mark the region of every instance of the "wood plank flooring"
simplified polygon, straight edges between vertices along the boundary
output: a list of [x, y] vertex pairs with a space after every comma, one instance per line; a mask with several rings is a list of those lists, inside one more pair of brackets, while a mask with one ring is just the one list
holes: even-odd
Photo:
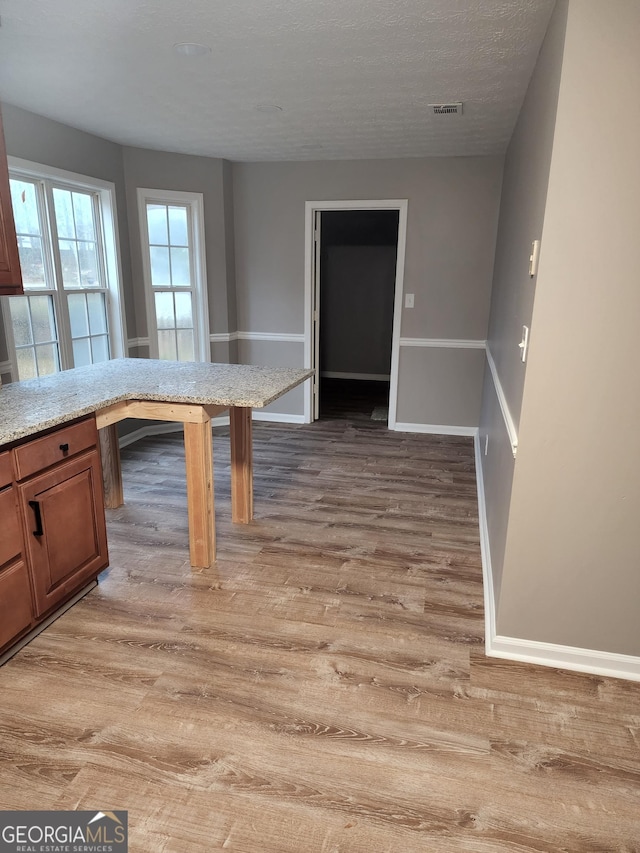
[[0, 670], [0, 808], [128, 809], [131, 852], [148, 853], [373, 853], [533, 851], [580, 853], [640, 850], [640, 685], [490, 659], [483, 655], [483, 600], [472, 441], [467, 438], [396, 434], [367, 419], [333, 419], [305, 427], [255, 424], [255, 523], [231, 525], [228, 430], [216, 429], [214, 443], [218, 560], [212, 569], [192, 570], [189, 565], [184, 460], [181, 436], [146, 439], [122, 452], [126, 506], [107, 512], [111, 562], [98, 587]]

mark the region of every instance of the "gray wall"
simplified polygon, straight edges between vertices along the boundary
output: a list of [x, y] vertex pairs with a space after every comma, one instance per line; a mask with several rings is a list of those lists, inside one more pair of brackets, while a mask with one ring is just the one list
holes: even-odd
[[[537, 282], [528, 275], [529, 261], [532, 240], [541, 239], [551, 160], [567, 12], [567, 0], [559, 1], [552, 16], [506, 156], [501, 201], [488, 338], [488, 348], [494, 358], [499, 378], [513, 422], [517, 425], [519, 421], [526, 366], [520, 360], [519, 344], [523, 325], [530, 326]], [[484, 484], [495, 598], [499, 597], [514, 464], [511, 448], [491, 373], [488, 368], [485, 372], [480, 430], [480, 445], [483, 450], [488, 435], [488, 455], [482, 457]]]
[[142, 271], [142, 261], [136, 188], [148, 188], [202, 193], [204, 202], [206, 267], [207, 271], [210, 333], [219, 333], [234, 330], [235, 310], [234, 298], [228, 299], [227, 258], [229, 258], [230, 288], [233, 292], [233, 264], [232, 237], [227, 230], [225, 214], [230, 211], [229, 186], [230, 177], [222, 160], [210, 158], [125, 147], [123, 151], [124, 170], [131, 249], [132, 272], [135, 284], [136, 337], [146, 337], [148, 333]]
[[[295, 341], [252, 340], [240, 339], [237, 344], [238, 363], [266, 365], [278, 367], [287, 367], [303, 364], [303, 344]], [[264, 411], [286, 415], [291, 414], [301, 415], [304, 407], [304, 384], [288, 392], [266, 407]]]
[[514, 477], [497, 629], [504, 635], [640, 656], [640, 546], [637, 533], [640, 514], [640, 454], [637, 441], [640, 418], [640, 383], [637, 376], [637, 329], [640, 312], [637, 247], [640, 230], [640, 102], [637, 97], [640, 80], [640, 4], [635, 0], [570, 0], [568, 19], [530, 348], [520, 421], [520, 444]]
[[[233, 163], [238, 327], [244, 331], [301, 334], [304, 330], [304, 217], [306, 200], [409, 198], [405, 291], [415, 293], [415, 309], [402, 311], [402, 336], [484, 340], [486, 336], [502, 167], [502, 158], [431, 158], [399, 161], [343, 161], [304, 163]], [[421, 347], [409, 370], [401, 370], [399, 390], [399, 416], [408, 405], [416, 422], [449, 423], [446, 418], [451, 400], [466, 375], [473, 374], [482, 382], [475, 366], [477, 352], [445, 350], [436, 357], [445, 361], [446, 380], [438, 389], [425, 387], [423, 366], [433, 360], [433, 353]], [[480, 384], [476, 394], [465, 401], [462, 421], [479, 424]], [[415, 406], [416, 400], [425, 400], [425, 407]]]
[[393, 309], [396, 268], [396, 246], [328, 246], [324, 251], [321, 266], [320, 311], [321, 371], [326, 372], [384, 375], [390, 375]]
[[399, 364], [400, 376], [400, 390], [398, 403], [397, 420], [400, 424], [425, 424], [446, 429], [451, 426], [477, 428], [479, 419], [485, 359], [484, 350], [476, 349], [407, 346], [401, 348]]
[[[8, 104], [2, 104], [2, 113], [7, 151], [9, 155], [46, 165], [113, 182], [116, 189], [118, 226], [123, 280], [123, 291], [126, 319], [126, 332], [130, 337], [134, 334], [136, 326], [131, 271], [129, 233], [125, 200], [125, 180], [121, 146], [98, 137], [75, 129]], [[4, 349], [4, 340], [0, 345], [0, 350]], [[5, 334], [0, 327], [0, 338]]]

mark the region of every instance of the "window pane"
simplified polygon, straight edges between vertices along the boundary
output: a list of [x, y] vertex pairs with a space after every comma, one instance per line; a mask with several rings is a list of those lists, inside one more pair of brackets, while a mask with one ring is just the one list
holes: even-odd
[[193, 329], [192, 308], [192, 298], [191, 293], [175, 293], [176, 328]]
[[59, 240], [59, 243], [63, 282], [64, 287], [80, 287], [80, 282], [76, 246], [75, 242]]
[[82, 286], [87, 287], [100, 286], [96, 246], [95, 242], [78, 242], [78, 255], [80, 267], [80, 278]]
[[168, 245], [167, 218], [167, 209], [165, 205], [147, 204], [147, 219], [149, 243], [152, 244]]
[[35, 347], [38, 375], [41, 376], [49, 375], [58, 372], [59, 368], [57, 344], [44, 344]]
[[167, 248], [155, 247], [150, 247], [151, 272], [152, 286], [162, 286], [167, 287], [171, 285], [171, 280], [169, 264], [169, 251]]
[[[16, 177], [10, 179], [23, 277], [29, 296], [9, 309], [18, 356], [20, 378], [49, 373], [71, 365], [73, 355], [78, 365], [108, 358], [110, 353], [108, 306], [105, 288], [110, 285], [109, 277], [105, 280], [103, 236], [98, 219], [102, 197], [97, 189], [56, 186], [54, 180]], [[61, 353], [64, 349], [70, 363], [61, 364]], [[66, 337], [58, 342], [58, 331]], [[58, 318], [58, 311], [64, 311], [66, 316]], [[51, 246], [50, 233], [56, 238]], [[55, 293], [64, 288], [67, 294]]]
[[89, 335], [89, 330], [86, 301], [86, 296], [81, 293], [76, 294], [70, 294], [68, 298], [69, 316], [72, 339]]
[[34, 342], [39, 343], [51, 342], [57, 340], [53, 300], [51, 296], [40, 295], [28, 297], [30, 306], [32, 327]]
[[79, 240], [86, 240], [95, 241], [96, 237], [93, 202], [91, 194], [77, 192], [73, 192], [72, 196], [73, 200], [73, 207], [75, 222], [76, 235]]
[[195, 361], [195, 354], [194, 335], [192, 330], [179, 329], [176, 333], [177, 339], [178, 360], [183, 361]]
[[86, 295], [88, 310], [90, 331], [92, 335], [107, 334], [106, 304], [106, 298], [104, 293], [90, 293]]
[[73, 347], [74, 367], [80, 367], [91, 364], [91, 349], [89, 339], [85, 338], [73, 341]]
[[93, 363], [96, 363], [108, 360], [110, 356], [108, 338], [105, 334], [101, 336], [91, 338], [92, 352], [92, 357]]
[[186, 248], [171, 248], [171, 273], [173, 286], [189, 286], [191, 282], [190, 278], [189, 259], [189, 250]]
[[29, 302], [27, 297], [11, 297], [9, 302], [12, 326], [15, 345], [18, 347], [32, 344], [33, 342], [29, 308]]
[[175, 320], [173, 296], [172, 292], [160, 292], [155, 294], [156, 323], [158, 329], [171, 329], [175, 328]]
[[18, 236], [18, 246], [23, 279], [25, 287], [46, 287], [41, 238], [33, 236]]
[[177, 356], [175, 332], [171, 330], [160, 330], [158, 333], [158, 340], [159, 358], [166, 360], [177, 360]]
[[37, 202], [36, 187], [34, 183], [16, 179], [10, 180], [12, 204], [16, 230], [18, 234], [41, 235], [41, 230]]
[[183, 207], [169, 206], [168, 209], [170, 244], [173, 246], [188, 246], [187, 208]]
[[143, 205], [147, 218], [147, 245], [142, 248], [148, 250], [150, 276], [145, 275], [145, 287], [153, 293], [155, 320], [151, 316], [151, 325], [156, 327], [159, 358], [165, 359], [194, 360], [199, 357], [198, 313], [201, 309], [197, 260], [194, 256], [193, 233], [198, 224], [199, 207], [195, 199], [191, 201], [191, 194], [175, 195], [176, 200], [153, 201], [144, 197], [142, 190], [138, 190], [138, 198]]
[[37, 377], [37, 370], [34, 350], [32, 348], [16, 349], [16, 359], [18, 371], [18, 376], [20, 380], [25, 380]]
[[71, 191], [54, 188], [53, 193], [56, 224], [59, 238], [69, 238], [74, 239], [76, 236], [73, 211], [72, 196]]

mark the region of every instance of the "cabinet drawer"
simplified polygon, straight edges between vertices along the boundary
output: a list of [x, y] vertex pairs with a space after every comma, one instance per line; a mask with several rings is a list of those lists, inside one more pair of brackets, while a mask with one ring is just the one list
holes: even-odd
[[12, 482], [13, 477], [10, 452], [6, 451], [0, 454], [0, 490]]
[[27, 568], [24, 562], [20, 561], [13, 565], [0, 571], [0, 649], [9, 644], [23, 634], [32, 625], [31, 593]]
[[88, 448], [95, 446], [97, 442], [97, 431], [94, 418], [90, 418], [67, 427], [59, 429], [52, 433], [15, 448], [14, 452], [17, 480], [23, 480]]
[[22, 533], [18, 515], [15, 490], [11, 487], [0, 492], [0, 568], [20, 554], [22, 550]]

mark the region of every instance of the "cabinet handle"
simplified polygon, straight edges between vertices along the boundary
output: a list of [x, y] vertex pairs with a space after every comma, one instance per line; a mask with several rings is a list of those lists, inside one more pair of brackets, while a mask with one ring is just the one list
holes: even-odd
[[59, 445], [59, 449], [64, 453], [68, 453], [69, 449], [69, 445], [68, 443], [64, 443]]
[[36, 528], [33, 532], [33, 536], [39, 537], [43, 535], [44, 531], [43, 532], [42, 518], [40, 504], [38, 501], [28, 501], [29, 505], [34, 512]]

